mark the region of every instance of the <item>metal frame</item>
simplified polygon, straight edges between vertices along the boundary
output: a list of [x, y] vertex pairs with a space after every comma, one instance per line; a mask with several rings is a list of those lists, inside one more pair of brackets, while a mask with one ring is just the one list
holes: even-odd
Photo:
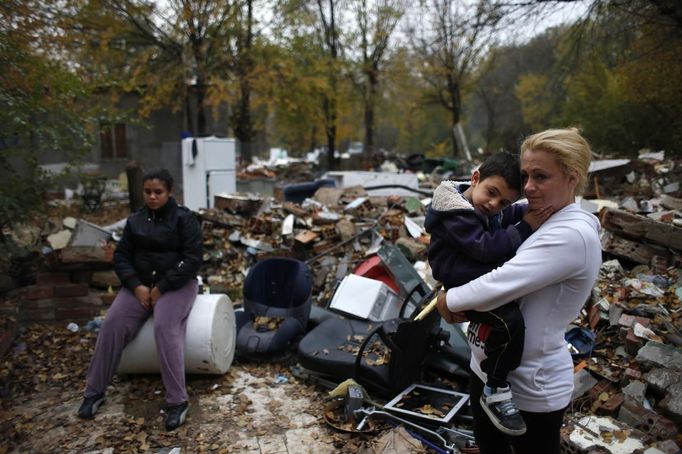
[[[449, 424], [455, 415], [467, 401], [470, 395], [454, 391], [417, 384], [412, 384], [403, 391], [384, 406], [385, 410], [419, 418], [425, 421], [433, 422], [443, 424]], [[426, 415], [413, 411], [403, 409], [396, 406], [404, 397], [413, 391], [419, 389], [423, 389], [447, 395], [451, 395], [456, 399], [452, 408], [445, 416], [440, 418], [435, 415]]]

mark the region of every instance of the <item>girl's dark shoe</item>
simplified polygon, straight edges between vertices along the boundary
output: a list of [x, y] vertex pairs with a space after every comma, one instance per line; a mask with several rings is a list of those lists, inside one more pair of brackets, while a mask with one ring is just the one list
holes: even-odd
[[183, 403], [166, 407], [165, 411], [167, 415], [165, 423], [165, 427], [168, 432], [174, 430], [184, 423], [187, 415], [189, 405], [187, 401]]
[[82, 403], [78, 411], [78, 416], [83, 419], [92, 419], [98, 410], [99, 406], [103, 404], [106, 400], [104, 392], [93, 396], [84, 398]]

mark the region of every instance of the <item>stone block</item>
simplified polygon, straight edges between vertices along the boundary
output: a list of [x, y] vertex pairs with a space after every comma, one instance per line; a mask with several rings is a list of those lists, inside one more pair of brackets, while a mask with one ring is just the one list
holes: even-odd
[[652, 390], [660, 395], [663, 395], [671, 385], [675, 384], [682, 381], [682, 372], [674, 370], [662, 368], [656, 368], [645, 374], [644, 373], [643, 379]]
[[623, 393], [626, 397], [628, 401], [633, 400], [640, 403], [644, 402], [647, 387], [646, 383], [639, 381], [634, 380], [630, 383], [621, 389]]
[[660, 403], [661, 408], [663, 408], [666, 415], [679, 424], [682, 424], [682, 383], [677, 383], [668, 387], [667, 394]]
[[575, 400], [583, 395], [589, 390], [593, 388], [598, 382], [587, 369], [582, 369], [574, 374], [574, 389], [571, 400]]
[[635, 360], [645, 367], [659, 367], [682, 370], [682, 349], [676, 347], [672, 345], [661, 344], [653, 341], [648, 341], [638, 352]]
[[625, 386], [629, 383], [634, 380], [642, 380], [642, 374], [639, 370], [631, 368], [626, 368], [623, 374], [621, 381], [621, 386]]

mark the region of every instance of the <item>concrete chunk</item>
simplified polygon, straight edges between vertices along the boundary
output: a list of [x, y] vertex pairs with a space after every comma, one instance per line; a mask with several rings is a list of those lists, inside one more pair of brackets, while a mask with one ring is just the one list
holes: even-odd
[[646, 345], [639, 350], [636, 357], [636, 361], [645, 366], [650, 367], [664, 367], [672, 369], [682, 370], [682, 349], [676, 347], [671, 345], [666, 345], [651, 341], [648, 341]]
[[647, 385], [643, 382], [636, 380], [634, 380], [622, 389], [623, 394], [625, 394], [627, 400], [633, 400], [640, 403], [644, 402]]
[[645, 382], [650, 386], [652, 390], [660, 394], [664, 394], [668, 388], [672, 385], [682, 381], [682, 372], [663, 368], [655, 368], [643, 376]]
[[660, 403], [661, 408], [663, 408], [669, 417], [678, 423], [682, 423], [682, 381], [668, 387], [666, 396]]
[[574, 375], [574, 388], [571, 400], [574, 400], [584, 395], [587, 391], [591, 389], [597, 384], [598, 380], [592, 376], [588, 369], [582, 369], [575, 374]]

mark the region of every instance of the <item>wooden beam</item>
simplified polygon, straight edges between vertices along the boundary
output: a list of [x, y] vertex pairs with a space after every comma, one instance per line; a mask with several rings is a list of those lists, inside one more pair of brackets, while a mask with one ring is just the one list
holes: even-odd
[[637, 263], [645, 264], [649, 265], [655, 256], [661, 256], [668, 259], [670, 255], [664, 248], [640, 243], [614, 235], [613, 233], [607, 230], [602, 230], [601, 237], [602, 250], [617, 257], [628, 259]]
[[616, 209], [605, 207], [599, 213], [601, 224], [603, 228], [620, 236], [636, 240], [645, 240], [652, 243], [682, 251], [682, 228], [676, 226], [671, 224], [661, 222], [639, 215]]

